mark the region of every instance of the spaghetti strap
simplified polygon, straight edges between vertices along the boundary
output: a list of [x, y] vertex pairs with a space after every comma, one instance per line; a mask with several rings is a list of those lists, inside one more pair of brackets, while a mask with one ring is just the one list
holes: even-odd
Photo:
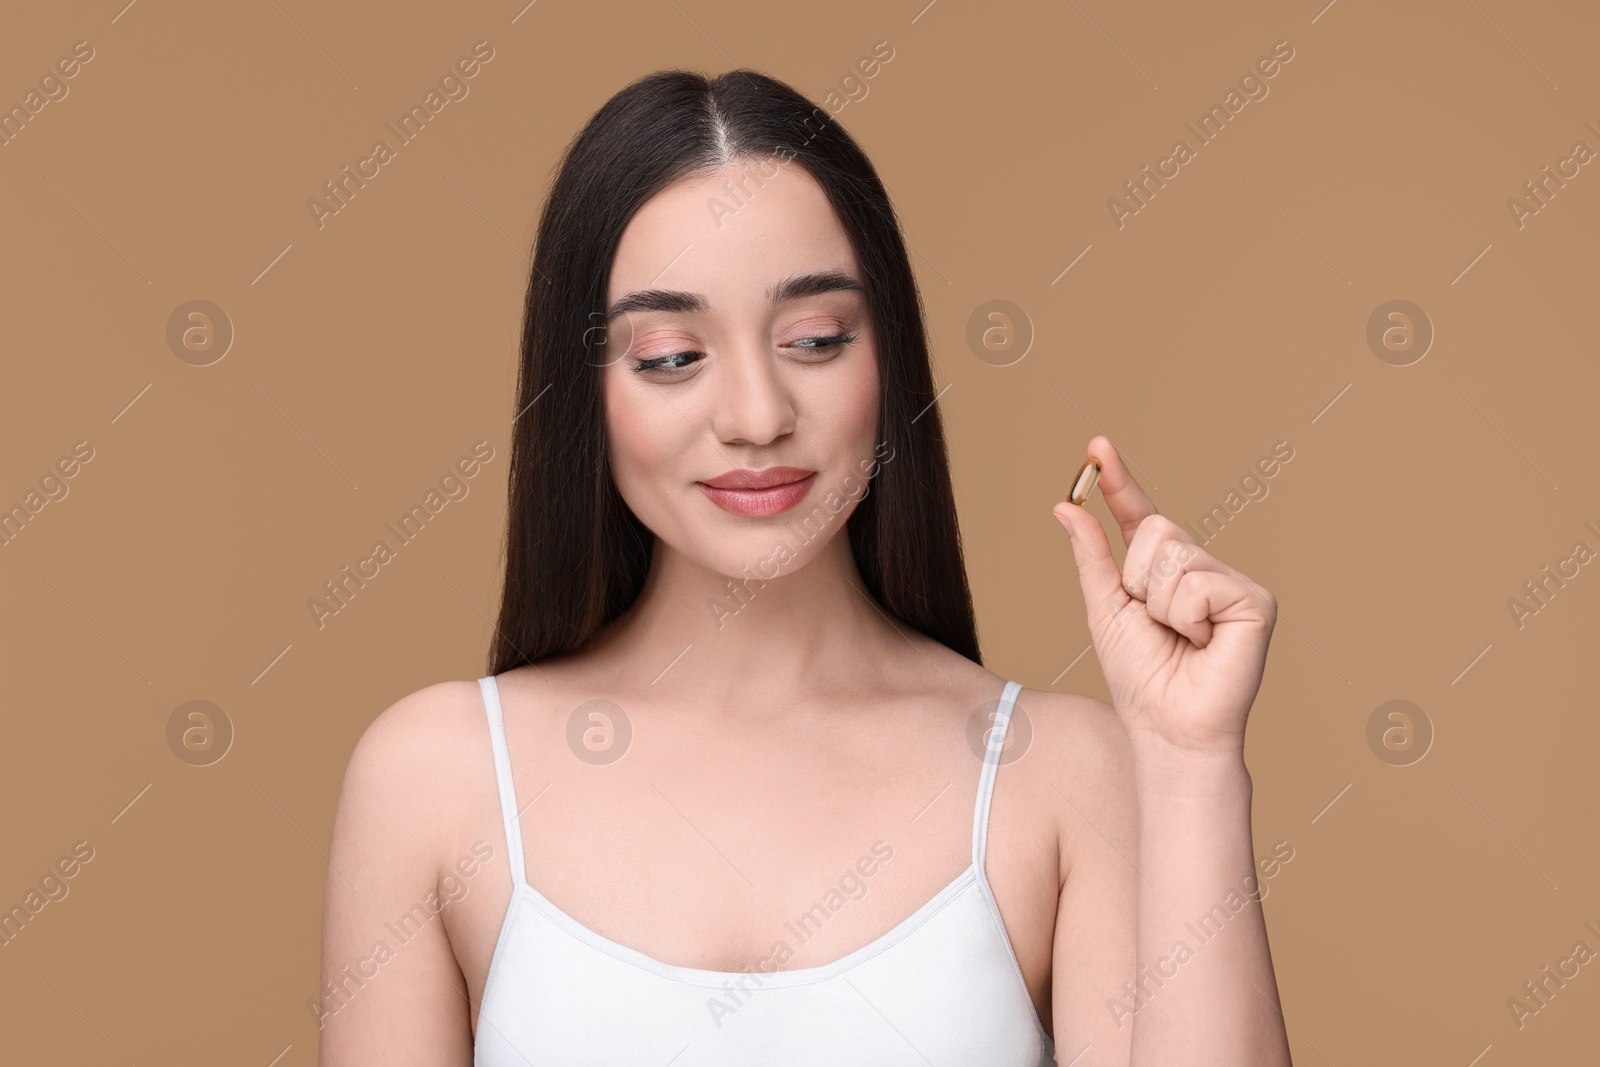
[[987, 742], [975, 805], [973, 831], [972, 861], [980, 876], [983, 876], [985, 850], [990, 806], [995, 778], [1004, 748], [1007, 729], [1016, 698], [1022, 688], [1021, 682], [1008, 681], [1003, 690], [992, 724], [986, 732]]
[[506, 843], [506, 853], [513, 886], [518, 888], [525, 883], [525, 875], [521, 829], [496, 677], [491, 675], [480, 678], [479, 683], [487, 716]]

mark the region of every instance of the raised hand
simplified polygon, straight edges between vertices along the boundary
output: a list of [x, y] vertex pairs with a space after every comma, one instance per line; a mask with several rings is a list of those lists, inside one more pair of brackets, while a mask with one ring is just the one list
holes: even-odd
[[1128, 549], [1120, 572], [1100, 522], [1082, 507], [1065, 501], [1054, 506], [1053, 513], [1071, 536], [1091, 637], [1117, 710], [1136, 740], [1157, 740], [1176, 750], [1198, 754], [1242, 753], [1246, 719], [1261, 682], [1268, 644], [1276, 620], [1276, 599], [1266, 588], [1206, 552], [1187, 531], [1160, 514], [1104, 435], [1091, 438], [1086, 452], [1102, 465], [1099, 484]]

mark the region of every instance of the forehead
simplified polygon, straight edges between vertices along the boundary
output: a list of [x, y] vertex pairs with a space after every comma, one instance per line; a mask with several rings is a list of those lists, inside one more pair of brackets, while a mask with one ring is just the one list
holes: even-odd
[[728, 166], [696, 173], [661, 190], [641, 207], [624, 230], [611, 268], [607, 293], [608, 305], [624, 293], [647, 288], [673, 288], [707, 294], [713, 309], [761, 305], [771, 284], [797, 274], [833, 269], [859, 276], [852, 246], [819, 183], [796, 162], [738, 160]]

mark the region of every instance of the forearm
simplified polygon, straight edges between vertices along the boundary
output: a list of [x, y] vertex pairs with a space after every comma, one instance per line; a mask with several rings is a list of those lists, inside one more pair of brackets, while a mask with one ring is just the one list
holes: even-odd
[[1134, 748], [1140, 819], [1137, 975], [1133, 987], [1120, 993], [1134, 1013], [1130, 1067], [1184, 1067], [1216, 1064], [1231, 1067], [1287, 1067], [1290, 1061], [1259, 897], [1250, 820], [1252, 782], [1239, 752], [1201, 756], [1172, 749], [1158, 738], [1139, 737]]

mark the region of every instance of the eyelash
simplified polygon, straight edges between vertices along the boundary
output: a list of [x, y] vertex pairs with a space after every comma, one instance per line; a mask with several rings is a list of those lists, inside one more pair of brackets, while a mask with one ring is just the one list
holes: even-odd
[[[854, 344], [857, 340], [857, 334], [839, 334], [830, 336], [802, 338], [795, 344], [811, 351], [820, 352], [841, 348], [845, 345]], [[652, 359], [634, 362], [629, 369], [636, 373], [642, 373], [658, 369], [679, 370], [683, 367], [664, 368], [668, 361], [691, 355], [699, 356], [704, 354], [696, 350], [691, 350]], [[824, 342], [820, 344], [804, 344], [804, 342]]]

